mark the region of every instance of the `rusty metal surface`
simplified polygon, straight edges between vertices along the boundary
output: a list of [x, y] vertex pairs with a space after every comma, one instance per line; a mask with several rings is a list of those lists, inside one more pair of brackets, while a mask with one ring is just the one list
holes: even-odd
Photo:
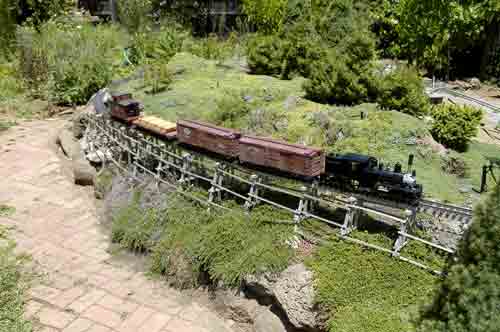
[[318, 176], [324, 172], [325, 166], [325, 153], [320, 149], [279, 141], [273, 139], [250, 136], [244, 136], [240, 141], [240, 153], [239, 155], [240, 161], [256, 165], [274, 168], [286, 172], [296, 175], [309, 177]]
[[119, 92], [113, 92], [111, 95], [114, 102], [116, 102], [130, 99], [132, 98], [132, 94], [131, 93]]
[[116, 118], [129, 122], [136, 120], [140, 115], [142, 109], [141, 104], [137, 101], [130, 99], [125, 100], [121, 100], [113, 103], [111, 111], [111, 115]]
[[233, 158], [238, 157], [239, 151], [239, 139], [242, 135], [238, 132], [230, 129], [214, 126], [203, 122], [183, 120], [179, 120], [177, 123], [177, 137], [180, 142], [204, 149], [225, 156]]

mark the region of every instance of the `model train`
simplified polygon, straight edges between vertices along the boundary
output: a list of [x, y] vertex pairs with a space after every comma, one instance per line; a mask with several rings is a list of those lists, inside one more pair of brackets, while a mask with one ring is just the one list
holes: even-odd
[[216, 126], [198, 121], [178, 120], [176, 124], [168, 122], [153, 116], [141, 116], [142, 107], [140, 103], [132, 99], [131, 93], [112, 93], [111, 117], [129, 124], [169, 141], [175, 140], [181, 144], [189, 148], [201, 149], [206, 152], [253, 167], [258, 167], [265, 170], [275, 172], [309, 181], [319, 179], [322, 184], [340, 187], [346, 190], [371, 194], [386, 195], [394, 199], [414, 202], [422, 197], [423, 189], [421, 185], [416, 183], [416, 172], [409, 173], [410, 166], [414, 156], [410, 156], [408, 172], [404, 173], [399, 163], [391, 170], [386, 169], [376, 158], [357, 154], [326, 155], [324, 150], [290, 143], [273, 139], [241, 134], [235, 130]]

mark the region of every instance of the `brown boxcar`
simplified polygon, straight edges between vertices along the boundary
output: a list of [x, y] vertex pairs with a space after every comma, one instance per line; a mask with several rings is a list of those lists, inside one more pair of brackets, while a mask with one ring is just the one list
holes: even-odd
[[207, 150], [228, 157], [233, 158], [238, 156], [239, 152], [238, 142], [241, 135], [239, 132], [230, 129], [214, 126], [203, 122], [183, 120], [179, 120], [177, 123], [177, 137], [180, 142]]
[[276, 140], [268, 138], [264, 138], [246, 135], [241, 138], [239, 143], [240, 151], [239, 157], [241, 162], [272, 168], [294, 175], [305, 177], [314, 177], [324, 173], [325, 165], [325, 154], [323, 150]]
[[160, 136], [170, 140], [175, 138], [176, 127], [176, 123], [169, 122], [154, 116], [143, 116], [134, 121], [134, 125], [156, 134]]
[[136, 120], [140, 115], [142, 108], [141, 104], [139, 102], [132, 99], [128, 99], [119, 101], [113, 103], [111, 111], [111, 115], [116, 118], [129, 122]]

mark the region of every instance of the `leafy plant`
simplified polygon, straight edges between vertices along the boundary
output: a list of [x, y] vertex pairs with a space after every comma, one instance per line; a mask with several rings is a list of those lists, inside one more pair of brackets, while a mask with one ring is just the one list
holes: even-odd
[[122, 40], [120, 33], [116, 27], [83, 25], [79, 26], [72, 24], [62, 24], [51, 21], [46, 23], [40, 27], [40, 33], [26, 27], [20, 29], [18, 41], [20, 52], [20, 71], [31, 89], [33, 94], [44, 97], [56, 104], [81, 104], [86, 102], [95, 92], [109, 83], [114, 75], [115, 58], [121, 51], [118, 47]]
[[462, 178], [466, 177], [469, 171], [468, 166], [466, 162], [463, 157], [459, 154], [455, 152], [450, 152], [442, 157], [441, 162], [441, 166], [444, 171], [449, 174], [454, 174]]
[[500, 323], [498, 312], [500, 304], [500, 271], [499, 267], [500, 257], [500, 249], [498, 245], [500, 238], [500, 226], [498, 222], [500, 218], [500, 186], [497, 186], [488, 199], [476, 208], [474, 220], [468, 231], [459, 245], [456, 258], [448, 261], [446, 277], [441, 284], [440, 288], [431, 304], [423, 310], [419, 323], [419, 331], [452, 331], [457, 332], [468, 331], [487, 332], [496, 330]]
[[153, 7], [151, 0], [117, 0], [117, 10], [119, 19], [121, 24], [127, 28], [130, 33], [134, 33], [147, 26], [151, 23], [151, 16]]
[[18, 5], [18, 1], [12, 0], [0, 0], [0, 56], [4, 56], [11, 51], [13, 42], [15, 40], [16, 24]]
[[460, 151], [464, 151], [467, 147], [469, 140], [477, 134], [478, 127], [482, 118], [482, 110], [466, 106], [460, 106], [449, 104], [443, 104], [433, 109], [432, 114], [434, 122], [431, 132], [434, 138], [439, 142], [450, 148]]
[[287, 0], [243, 0], [243, 12], [247, 15], [249, 22], [255, 26], [260, 32], [267, 33], [271, 33], [279, 31], [282, 27]]
[[422, 78], [414, 68], [406, 66], [398, 66], [395, 70], [383, 77], [381, 83], [380, 92], [377, 99], [382, 108], [396, 110], [415, 116], [419, 116], [427, 114], [430, 109], [430, 103], [425, 93]]
[[216, 100], [217, 108], [211, 112], [209, 117], [211, 121], [220, 125], [230, 127], [238, 127], [238, 123], [240, 123], [247, 116], [250, 111], [250, 107], [245, 101], [239, 91], [231, 90], [227, 90], [223, 96]]
[[149, 29], [145, 29], [134, 34], [132, 38], [131, 45], [128, 50], [129, 52], [129, 60], [134, 64], [143, 64], [153, 61], [157, 61], [167, 63], [171, 57], [181, 50], [183, 43], [189, 34], [174, 24], [169, 25], [163, 26], [157, 31], [153, 31]]
[[155, 94], [162, 92], [168, 89], [173, 80], [173, 73], [168, 69], [167, 65], [162, 64], [158, 63], [153, 63], [146, 66], [144, 74], [144, 86], [151, 88], [150, 93]]
[[68, 13], [74, 5], [74, 1], [70, 0], [28, 0], [24, 1], [19, 1], [19, 8], [21, 11], [28, 24], [34, 26], [37, 30], [46, 22], [52, 19], [55, 19]]

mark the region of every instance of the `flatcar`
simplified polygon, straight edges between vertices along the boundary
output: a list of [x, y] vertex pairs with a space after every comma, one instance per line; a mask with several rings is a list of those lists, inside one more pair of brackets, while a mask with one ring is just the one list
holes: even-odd
[[192, 149], [201, 149], [206, 152], [213, 153], [225, 159], [271, 171], [277, 170], [292, 177], [308, 180], [318, 180], [327, 185], [338, 186], [350, 191], [386, 195], [393, 199], [409, 201], [415, 201], [421, 198], [423, 194], [423, 187], [416, 182], [416, 173], [403, 173], [401, 165], [397, 164], [393, 170], [384, 169], [383, 165], [374, 157], [358, 154], [325, 155], [324, 150], [256, 136], [244, 135], [235, 130], [216, 126], [204, 122], [185, 120], [179, 120], [174, 124], [152, 116], [141, 116], [142, 105], [133, 99], [130, 93], [117, 93], [112, 95], [111, 116], [167, 140], [176, 140], [180, 143]]

